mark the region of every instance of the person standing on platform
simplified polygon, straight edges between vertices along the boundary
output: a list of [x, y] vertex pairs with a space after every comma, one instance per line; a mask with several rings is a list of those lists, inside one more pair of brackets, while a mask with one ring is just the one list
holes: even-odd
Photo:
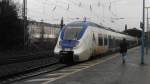
[[128, 43], [125, 38], [124, 38], [120, 44], [120, 52], [122, 56], [122, 63], [124, 64], [126, 60], [127, 55]]

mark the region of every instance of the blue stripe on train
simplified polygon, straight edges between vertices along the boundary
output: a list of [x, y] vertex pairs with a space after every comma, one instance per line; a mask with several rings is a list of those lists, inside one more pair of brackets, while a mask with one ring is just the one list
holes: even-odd
[[61, 43], [62, 48], [72, 48], [76, 46], [77, 44], [78, 46], [79, 41], [75, 40], [63, 40], [59, 43]]

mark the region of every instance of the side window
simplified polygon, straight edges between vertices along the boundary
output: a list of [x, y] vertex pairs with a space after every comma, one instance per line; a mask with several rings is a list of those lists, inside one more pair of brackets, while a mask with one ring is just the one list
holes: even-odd
[[107, 41], [109, 41], [108, 44], [111, 49], [112, 41], [112, 39], [110, 35], [108, 37], [109, 40]]
[[116, 39], [116, 46], [119, 46], [120, 42], [120, 40], [118, 39]]
[[103, 39], [102, 34], [99, 34], [98, 37], [98, 42], [99, 46], [102, 46], [103, 44]]
[[107, 36], [105, 36], [104, 41], [104, 45], [107, 45]]
[[114, 48], [116, 44], [115, 40], [116, 40], [113, 36], [112, 43], [112, 47]]

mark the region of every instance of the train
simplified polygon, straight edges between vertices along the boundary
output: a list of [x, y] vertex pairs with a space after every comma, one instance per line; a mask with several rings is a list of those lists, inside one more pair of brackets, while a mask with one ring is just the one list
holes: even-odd
[[138, 39], [135, 37], [130, 36], [125, 34], [123, 34], [114, 30], [113, 29], [102, 26], [93, 22], [87, 21], [75, 21], [66, 25], [61, 29], [56, 45], [54, 49], [54, 54], [60, 57], [60, 61], [63, 63], [78, 62], [80, 62], [88, 60], [94, 56], [100, 55], [101, 54], [106, 53], [110, 51], [116, 51], [119, 49], [119, 45], [120, 41], [122, 41], [123, 38], [127, 40], [129, 44], [130, 47], [135, 45], [138, 44]]

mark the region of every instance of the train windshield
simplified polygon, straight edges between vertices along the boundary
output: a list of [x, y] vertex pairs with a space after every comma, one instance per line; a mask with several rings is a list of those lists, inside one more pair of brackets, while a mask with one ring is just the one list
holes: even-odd
[[63, 39], [66, 40], [78, 40], [80, 36], [80, 33], [82, 29], [81, 27], [68, 27], [67, 28], [66, 27], [64, 31], [64, 35]]

